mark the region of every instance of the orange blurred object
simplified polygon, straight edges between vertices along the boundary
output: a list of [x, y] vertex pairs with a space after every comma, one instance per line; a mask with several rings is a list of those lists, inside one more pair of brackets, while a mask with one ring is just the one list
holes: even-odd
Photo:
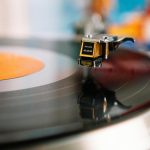
[[9, 53], [1, 52], [0, 55], [0, 80], [3, 80], [15, 78], [25, 76], [36, 72], [41, 70], [44, 66], [44, 63], [34, 58], [26, 56], [21, 56], [13, 53]]
[[130, 36], [134, 38], [139, 41], [143, 41], [144, 37], [143, 38], [143, 33], [144, 17], [141, 15], [137, 16], [139, 15], [135, 15], [126, 22], [125, 22], [122, 24], [116, 25], [115, 23], [113, 26], [113, 24], [109, 26], [107, 32], [110, 34], [116, 34], [122, 36]]
[[91, 7], [92, 11], [95, 13], [106, 16], [112, 6], [112, 1], [110, 0], [92, 0]]

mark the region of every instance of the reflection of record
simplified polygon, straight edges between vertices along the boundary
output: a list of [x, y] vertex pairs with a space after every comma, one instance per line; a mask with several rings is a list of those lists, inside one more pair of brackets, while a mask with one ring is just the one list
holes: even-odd
[[[140, 114], [140, 112], [145, 112], [149, 113], [147, 108], [150, 108], [150, 97], [149, 93], [150, 85], [150, 58], [146, 55], [121, 49], [117, 54], [113, 54], [109, 60], [104, 62], [102, 68], [89, 69], [76, 66], [80, 44], [72, 41], [67, 42], [63, 41], [55, 42], [35, 40], [1, 40], [1, 51], [10, 52], [33, 57], [44, 62], [45, 67], [39, 71], [23, 77], [7, 80], [0, 81], [0, 143], [16, 142], [21, 141], [29, 141], [32, 139], [40, 139], [48, 137], [47, 142], [51, 141], [50, 137], [56, 137], [56, 135], [67, 136], [66, 133], [71, 133], [73, 140], [77, 137], [72, 133], [81, 133], [82, 137], [86, 134], [86, 138], [90, 136], [94, 138], [96, 132], [103, 135], [108, 134], [107, 128], [101, 128], [114, 123], [115, 129], [116, 130], [120, 128], [117, 122], [123, 121], [120, 124], [124, 124], [126, 119], [133, 117], [138, 118], [138, 113], [143, 119], [144, 114]], [[85, 70], [87, 71], [91, 81], [86, 83], [86, 79], [83, 80]], [[78, 145], [79, 149], [83, 146], [82, 139], [78, 137], [80, 145]], [[106, 113], [101, 119], [97, 112]], [[105, 106], [102, 111], [98, 110], [100, 105]], [[50, 147], [56, 147], [55, 141]], [[88, 131], [94, 129], [98, 130], [94, 131], [88, 133]], [[35, 140], [33, 146], [37, 149]], [[36, 141], [43, 143], [44, 139]], [[28, 142], [24, 144], [29, 147]], [[110, 116], [105, 120], [106, 115]], [[18, 145], [23, 149], [22, 144]], [[148, 136], [145, 131], [144, 135]], [[113, 129], [113, 125], [109, 127]], [[87, 133], [86, 133], [82, 134], [85, 130]], [[115, 132], [111, 134], [115, 136]], [[102, 139], [102, 135], [98, 138]], [[97, 114], [98, 119], [95, 119]], [[90, 146], [90, 140], [88, 145]], [[86, 141], [88, 144], [88, 139]]]
[[129, 105], [137, 105], [146, 101], [150, 100], [150, 92], [149, 94], [150, 88], [150, 58], [145, 56], [141, 53], [137, 53], [126, 50], [122, 50], [112, 56], [108, 62], [104, 62], [103, 67], [98, 69], [93, 69], [92, 72], [93, 77], [95, 78], [97, 82], [105, 87], [106, 87], [115, 91], [117, 98], [121, 100], [123, 102], [128, 104]]

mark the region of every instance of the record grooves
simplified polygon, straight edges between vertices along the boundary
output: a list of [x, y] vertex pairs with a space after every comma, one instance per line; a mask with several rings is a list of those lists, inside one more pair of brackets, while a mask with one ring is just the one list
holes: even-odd
[[[5, 143], [23, 141], [40, 138], [51, 137], [58, 135], [62, 135], [66, 133], [81, 131], [86, 130], [86, 125], [91, 126], [90, 130], [96, 128], [95, 123], [101, 125], [101, 120], [105, 126], [116, 121], [114, 118], [122, 118], [123, 121], [126, 116], [132, 116], [132, 112], [139, 112], [150, 108], [150, 96], [149, 92], [150, 86], [150, 56], [124, 49], [120, 49], [119, 54], [113, 54], [111, 59], [104, 63], [101, 69], [88, 69], [88, 75], [84, 76], [84, 68], [77, 66], [76, 61], [79, 50], [79, 43], [72, 41], [56, 41], [24, 40], [1, 39], [0, 43], [2, 47], [10, 47], [15, 48], [16, 46], [28, 48], [38, 48], [42, 49], [42, 53], [44, 53], [56, 56], [51, 64], [47, 63], [45, 64], [50, 74], [53, 73], [52, 79], [47, 82], [44, 80], [44, 76], [40, 73], [34, 74], [35, 76], [39, 76], [37, 80], [30, 75], [29, 77], [24, 77], [16, 79], [12, 79], [5, 82], [0, 81], [0, 142], [1, 144]], [[97, 102], [92, 100], [98, 97], [99, 104], [101, 104], [100, 98], [106, 98], [108, 103], [107, 104], [111, 117], [111, 123], [106, 119], [110, 119], [102, 116], [96, 116], [98, 111], [102, 115], [97, 108]], [[11, 84], [20, 79], [19, 84], [21, 80], [31, 79], [35, 80], [32, 86], [29, 82], [24, 86], [22, 81], [22, 86]], [[33, 56], [35, 50], [31, 51]], [[6, 86], [13, 86], [8, 88], [8, 91]], [[54, 73], [53, 69], [57, 70]], [[94, 116], [91, 115], [94, 111]], [[38, 82], [42, 82], [39, 85]]]

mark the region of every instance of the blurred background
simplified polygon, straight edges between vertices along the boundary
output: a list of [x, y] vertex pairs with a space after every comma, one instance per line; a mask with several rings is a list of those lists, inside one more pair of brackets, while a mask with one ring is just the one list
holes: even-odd
[[51, 38], [55, 39], [62, 38], [68, 38], [80, 35], [91, 33], [106, 33], [129, 36], [133, 36], [139, 42], [150, 43], [150, 0], [132, 0], [128, 1], [124, 0], [54, 0], [56, 1], [48, 0], [0, 0], [0, 37], [8, 37], [23, 38], [30, 37]]

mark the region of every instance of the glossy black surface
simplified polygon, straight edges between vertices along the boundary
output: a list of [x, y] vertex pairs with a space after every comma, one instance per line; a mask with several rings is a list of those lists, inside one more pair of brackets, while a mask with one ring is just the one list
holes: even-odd
[[129, 108], [130, 110], [132, 106], [127, 106], [118, 101], [116, 97], [115, 92], [107, 89], [101, 86], [92, 78], [91, 77], [87, 77], [85, 81], [83, 82], [82, 87], [82, 91], [80, 95], [78, 100], [80, 111], [80, 116], [84, 119], [94, 120], [98, 122], [105, 121], [103, 120], [109, 121], [114, 117], [116, 117], [122, 115], [123, 113], [128, 111]]
[[[74, 74], [65, 79], [49, 84], [43, 86], [9, 92], [0, 92], [0, 143], [5, 143], [23, 141], [29, 141], [33, 139], [39, 139], [47, 137], [52, 138], [57, 135], [66, 136], [66, 133], [81, 132], [108, 125], [117, 120], [123, 120], [127, 116], [131, 117], [133, 113], [150, 108], [150, 92], [149, 94], [150, 86], [150, 59], [148, 56], [134, 52], [124, 50], [120, 50], [119, 54], [111, 56], [111, 59], [105, 62], [101, 68], [90, 69], [86, 75], [87, 69], [79, 66]], [[80, 43], [73, 41], [52, 41], [36, 39], [19, 40], [9, 39], [0, 39], [0, 46], [21, 46], [35, 48], [42, 48], [44, 53], [44, 49], [52, 50], [60, 55], [64, 54], [68, 57], [70, 57], [76, 64], [80, 48]], [[104, 111], [105, 101], [104, 102], [105, 97], [107, 100], [107, 111]], [[93, 107], [95, 113], [93, 118]], [[90, 108], [92, 111], [86, 111]], [[130, 65], [125, 65], [130, 62]]]

